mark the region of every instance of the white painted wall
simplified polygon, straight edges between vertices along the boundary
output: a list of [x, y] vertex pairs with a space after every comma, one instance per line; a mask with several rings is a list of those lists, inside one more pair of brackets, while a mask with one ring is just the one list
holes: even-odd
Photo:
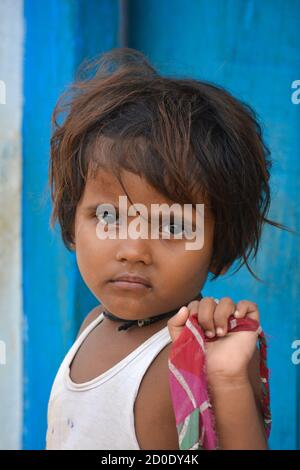
[[[0, 356], [0, 449], [21, 449], [22, 419], [22, 294], [21, 271], [21, 125], [22, 103], [22, 68], [23, 46], [23, 0], [0, 0], [0, 7]], [[6, 97], [6, 104], [2, 103]]]

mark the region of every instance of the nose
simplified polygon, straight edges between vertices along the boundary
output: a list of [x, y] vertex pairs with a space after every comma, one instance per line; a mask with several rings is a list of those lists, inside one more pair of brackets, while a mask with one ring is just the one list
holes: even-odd
[[141, 238], [135, 239], [128, 239], [119, 241], [119, 245], [116, 254], [116, 259], [119, 261], [127, 261], [130, 263], [142, 262], [145, 264], [151, 264], [152, 260], [152, 257], [148, 242], [149, 241]]

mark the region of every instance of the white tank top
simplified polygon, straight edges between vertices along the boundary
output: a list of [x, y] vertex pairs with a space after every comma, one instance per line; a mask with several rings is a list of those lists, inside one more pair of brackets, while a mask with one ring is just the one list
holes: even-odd
[[70, 365], [78, 349], [88, 335], [104, 318], [102, 312], [94, 321], [90, 323], [75, 341], [62, 362], [53, 383], [48, 405], [46, 444], [46, 449], [85, 449], [108, 450], [140, 450], [135, 431], [134, 414], [134, 404], [142, 378], [153, 360], [166, 345], [172, 341], [167, 326], [155, 333], [127, 356], [114, 366], [97, 377], [87, 382], [78, 384], [72, 381], [70, 375]]

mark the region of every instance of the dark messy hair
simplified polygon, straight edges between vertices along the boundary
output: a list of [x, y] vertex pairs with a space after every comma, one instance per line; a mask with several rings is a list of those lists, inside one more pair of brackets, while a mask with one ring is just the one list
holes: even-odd
[[[271, 165], [270, 152], [262, 139], [262, 131], [255, 113], [251, 107], [235, 98], [226, 90], [211, 83], [189, 78], [163, 77], [155, 70], [141, 52], [130, 48], [116, 48], [102, 55], [91, 63], [84, 64], [73, 83], [57, 102], [52, 118], [51, 155], [49, 169], [49, 181], [53, 206], [51, 225], [58, 219], [64, 244], [69, 250], [74, 242], [74, 223], [76, 207], [83, 193], [87, 176], [96, 174], [98, 168], [107, 169], [115, 174], [124, 189], [120, 172], [124, 169], [144, 177], [147, 182], [170, 200], [179, 203], [199, 203], [199, 195], [203, 197], [214, 215], [215, 229], [213, 244], [213, 261], [216, 271], [212, 281], [219, 276], [223, 268], [231, 266], [235, 260], [240, 260], [237, 271], [245, 264], [254, 277], [260, 280], [253, 272], [248, 263], [250, 255], [256, 256], [264, 223], [290, 231], [287, 227], [266, 218], [271, 201], [269, 182]], [[96, 73], [91, 73], [96, 66]]]

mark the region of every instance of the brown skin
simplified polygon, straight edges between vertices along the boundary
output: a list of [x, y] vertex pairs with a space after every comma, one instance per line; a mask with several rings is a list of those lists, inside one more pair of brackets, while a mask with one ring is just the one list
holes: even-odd
[[[99, 240], [96, 235], [96, 226], [99, 221], [92, 212], [88, 210], [89, 205], [96, 208], [99, 203], [118, 203], [119, 195], [127, 196], [114, 176], [101, 170], [96, 180], [88, 179], [83, 196], [77, 207], [75, 222], [75, 238], [77, 262], [82, 276], [88, 287], [107, 309], [114, 314], [129, 319], [143, 318], [164, 312], [185, 304], [197, 296], [205, 281], [209, 270], [212, 251], [214, 221], [210, 214], [206, 214], [204, 239], [205, 243], [202, 250], [186, 250], [185, 245], [186, 239], [165, 240], [161, 239], [115, 239]], [[124, 183], [129, 192], [131, 200], [145, 205], [150, 213], [151, 203], [173, 203], [164, 198], [138, 176], [128, 172], [124, 172]], [[125, 290], [116, 291], [109, 282], [115, 275], [125, 271], [135, 272], [150, 279], [152, 287], [139, 293]], [[128, 217], [128, 224], [135, 218]], [[124, 313], [124, 303], [126, 303], [126, 310]]]
[[[131, 239], [99, 240], [96, 235], [96, 226], [99, 221], [95, 215], [97, 205], [103, 203], [114, 203], [117, 207], [119, 195], [126, 195], [118, 181], [111, 173], [101, 170], [95, 179], [88, 178], [83, 195], [77, 207], [75, 221], [75, 250], [79, 269], [86, 284], [102, 304], [89, 313], [82, 325], [79, 334], [105, 308], [116, 315], [125, 319], [138, 319], [159, 314], [187, 304], [199, 294], [206, 280], [209, 271], [214, 272], [214, 268], [211, 264], [213, 244], [214, 221], [210, 213], [205, 210], [204, 245], [201, 250], [185, 250], [185, 238], [171, 240]], [[178, 449], [178, 439], [168, 380], [168, 357], [171, 342], [159, 353], [146, 372], [140, 386], [134, 408], [136, 434], [141, 449]], [[140, 328], [135, 327], [126, 331], [117, 331], [115, 322], [106, 318], [91, 332], [81, 346], [71, 364], [71, 377], [74, 382], [80, 383], [90, 380], [108, 370], [156, 332], [167, 326], [168, 319], [164, 319], [146, 327]], [[123, 181], [132, 201], [145, 204], [150, 212], [150, 203], [164, 203], [172, 204], [147, 183], [144, 179], [132, 173], [124, 171]], [[148, 278], [152, 286], [139, 292], [113, 288], [109, 281], [116, 275], [125, 271], [134, 272]], [[258, 363], [256, 354], [251, 362], [249, 370], [252, 383], [258, 398], [259, 388]], [[88, 209], [94, 205], [94, 212]], [[133, 217], [128, 217], [128, 225]]]
[[[209, 392], [216, 420], [216, 425], [219, 441], [219, 448], [224, 449], [253, 449], [261, 450], [269, 448], [264, 428], [262, 407], [260, 403], [261, 393], [261, 384], [259, 374], [259, 352], [257, 348], [257, 331], [228, 332], [228, 320], [234, 311], [235, 318], [250, 318], [260, 324], [260, 318], [257, 304], [244, 300], [240, 301], [235, 305], [229, 297], [223, 297], [217, 305], [214, 299], [207, 297], [200, 300], [196, 300], [183, 307], [173, 316], [168, 320], [168, 328], [173, 342], [177, 339], [190, 315], [196, 314], [198, 322], [205, 332], [209, 331], [217, 334], [218, 340], [211, 342], [207, 341], [205, 346], [206, 352], [206, 374]], [[221, 326], [224, 331], [219, 331]]]

